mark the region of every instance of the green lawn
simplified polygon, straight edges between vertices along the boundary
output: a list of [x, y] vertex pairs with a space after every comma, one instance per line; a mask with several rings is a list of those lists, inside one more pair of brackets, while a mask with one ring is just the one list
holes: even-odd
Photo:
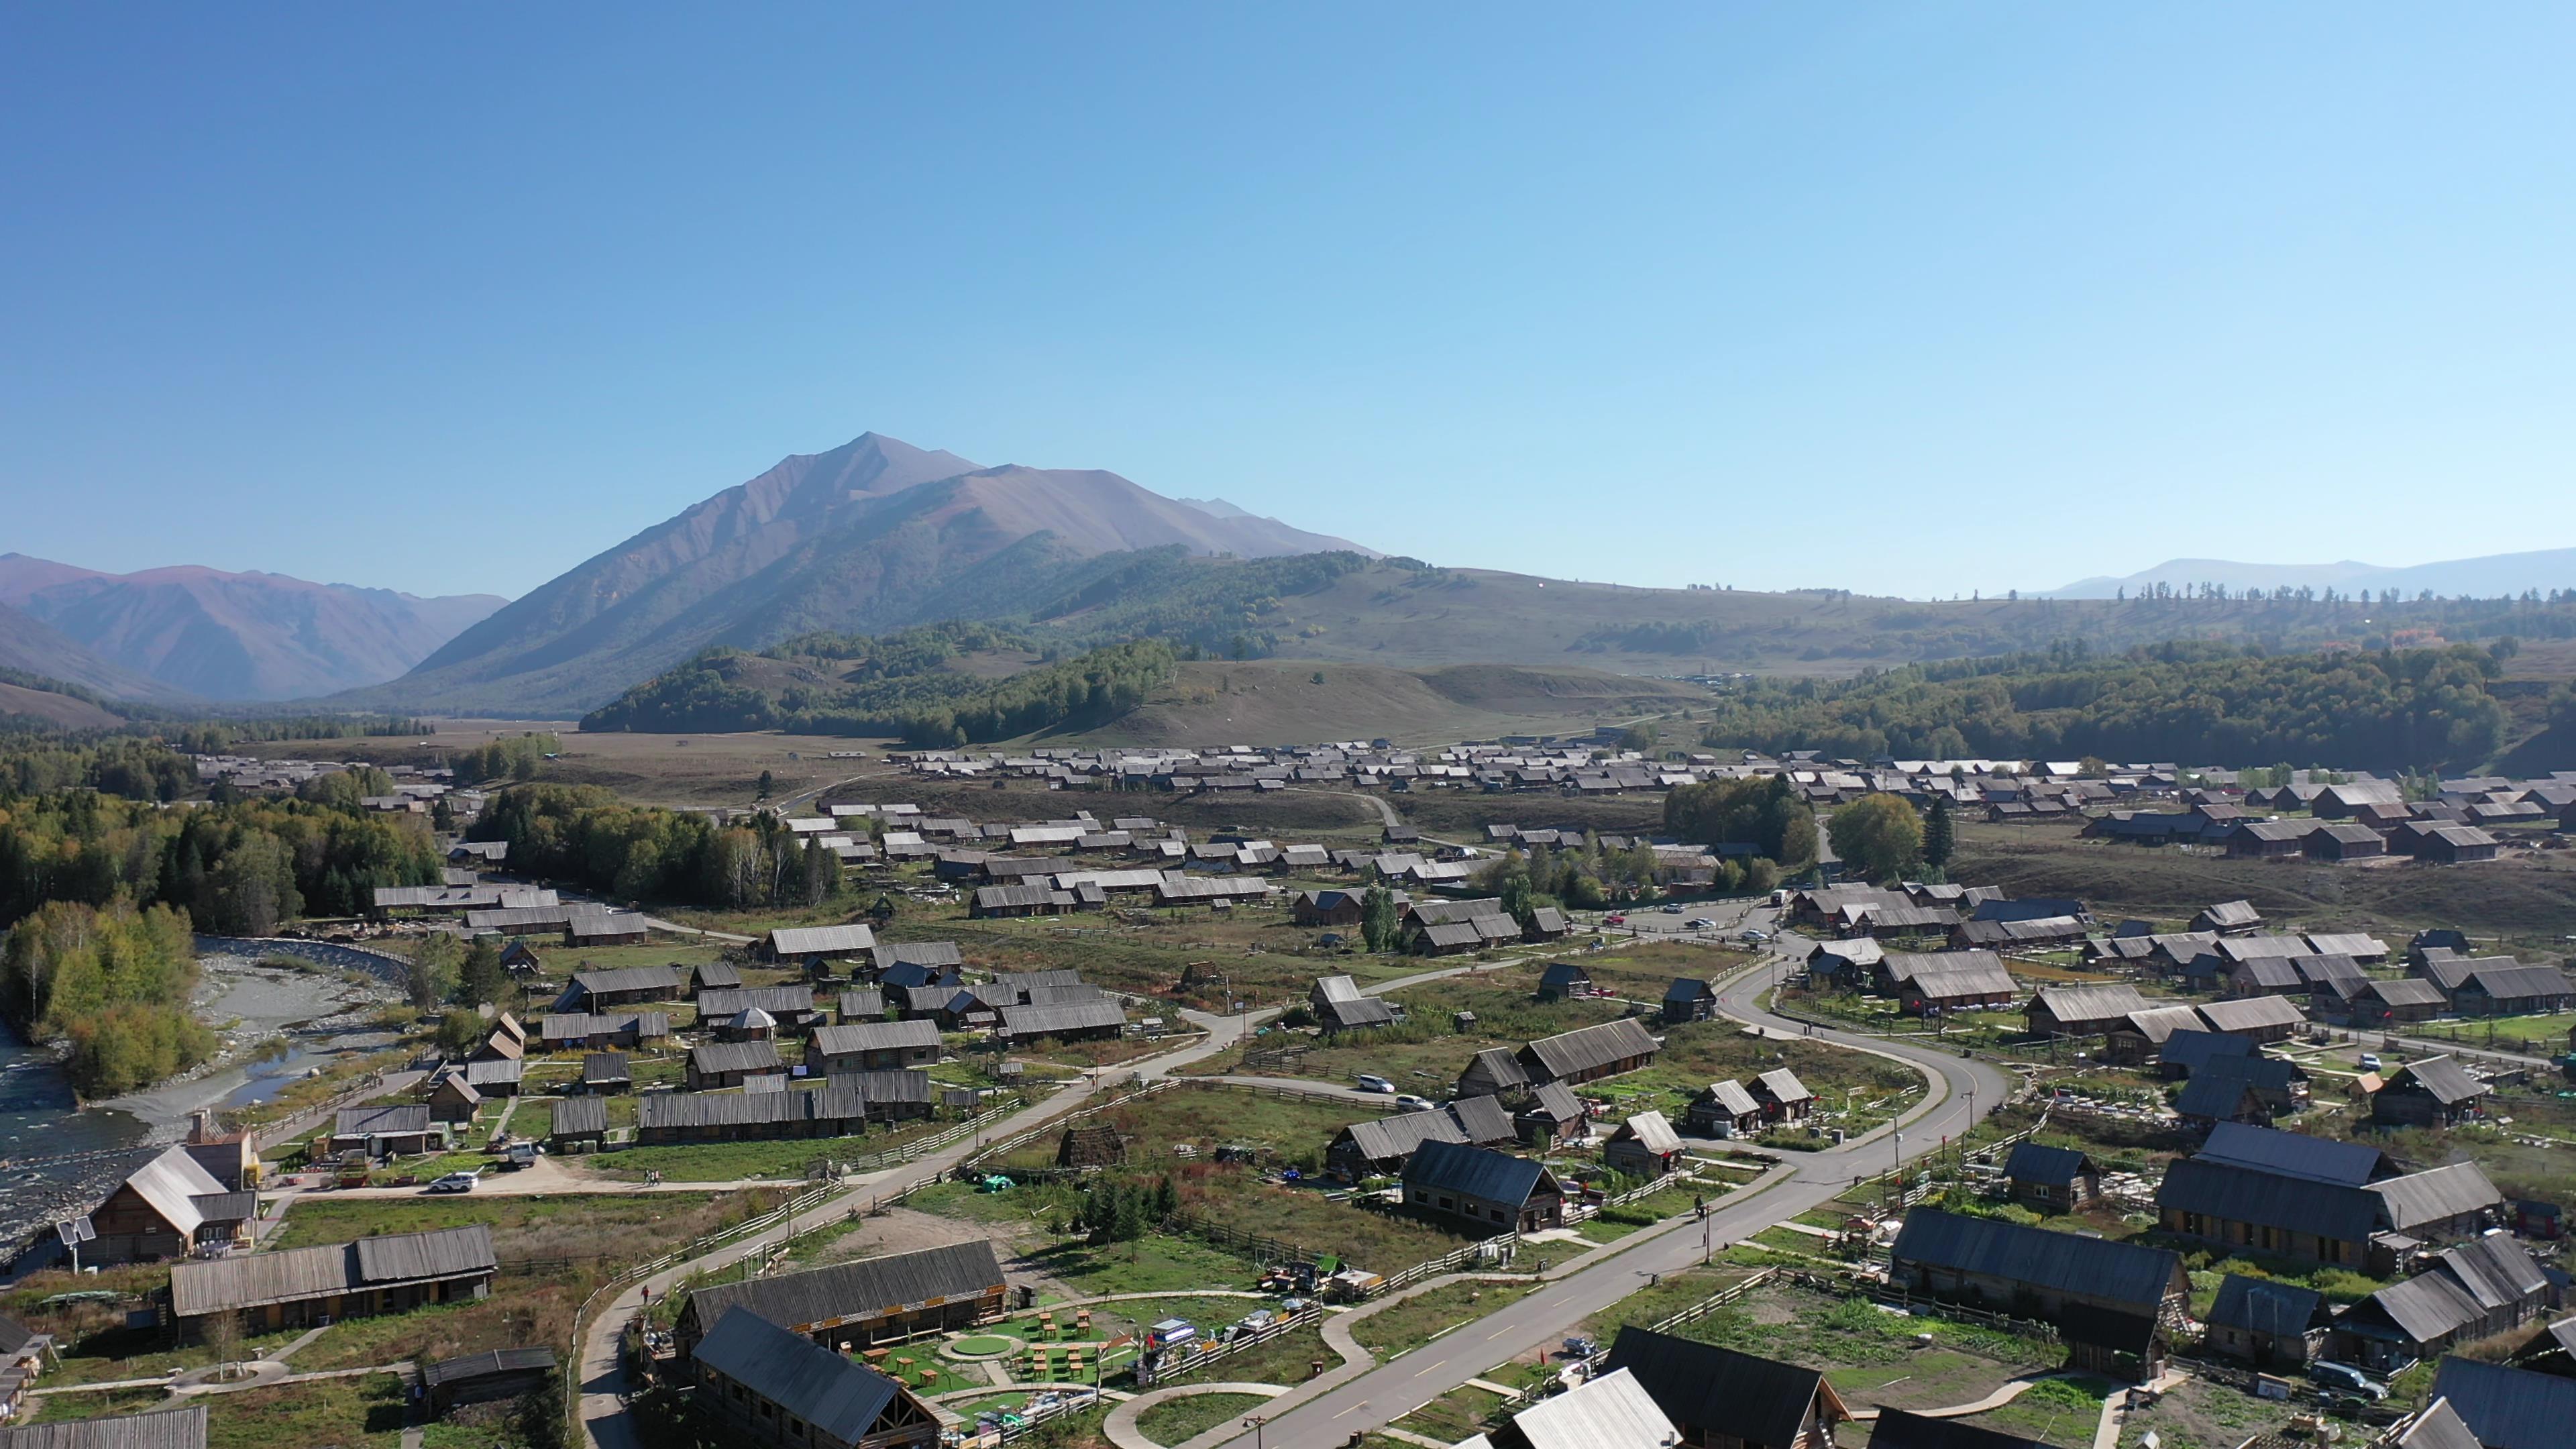
[[509, 1196], [456, 1195], [334, 1199], [326, 1195], [298, 1198], [268, 1248], [347, 1242], [371, 1234], [427, 1231], [479, 1222], [491, 1227], [497, 1253], [503, 1260], [604, 1255], [640, 1259], [773, 1206], [778, 1189], [729, 1194]]
[[406, 1414], [402, 1380], [387, 1373], [323, 1380], [202, 1397], [208, 1411], [207, 1449], [272, 1449], [283, 1445], [398, 1446]]
[[809, 1165], [823, 1159], [845, 1165], [949, 1129], [955, 1123], [927, 1120], [905, 1124], [899, 1129], [840, 1137], [631, 1146], [598, 1156], [592, 1166], [601, 1175], [639, 1182], [648, 1170], [659, 1170], [668, 1181], [701, 1182], [745, 1181], [750, 1179], [803, 1180]]
[[1961, 1420], [1964, 1424], [2040, 1439], [2053, 1444], [2088, 1444], [2100, 1417], [2102, 1404], [2114, 1386], [2107, 1379], [2085, 1378], [2044, 1380], [2034, 1384], [2007, 1405]]
[[1156, 1444], [1176, 1446], [1219, 1426], [1238, 1424], [1244, 1417], [1257, 1413], [1268, 1401], [1264, 1396], [1236, 1393], [1210, 1393], [1184, 1396], [1160, 1403], [1138, 1415], [1137, 1429]]
[[1352, 1321], [1352, 1336], [1381, 1359], [1415, 1348], [1503, 1307], [1530, 1292], [1529, 1285], [1517, 1283], [1460, 1282], [1444, 1285]]
[[1146, 1292], [1184, 1292], [1211, 1288], [1250, 1289], [1255, 1265], [1193, 1239], [1166, 1235], [1150, 1235], [1135, 1241], [1094, 1247], [1075, 1241], [1029, 1254], [1031, 1263], [1039, 1271], [1055, 1276], [1085, 1296]]
[[1265, 1342], [1254, 1347], [1215, 1358], [1208, 1367], [1196, 1370], [1190, 1377], [1211, 1382], [1257, 1382], [1292, 1387], [1313, 1376], [1313, 1365], [1320, 1361], [1327, 1370], [1341, 1362], [1340, 1357], [1324, 1345], [1319, 1329], [1310, 1326]]
[[1711, 1185], [1676, 1187], [1609, 1209], [1579, 1225], [1577, 1231], [1589, 1241], [1606, 1243], [1691, 1210], [1695, 1195], [1714, 1198], [1723, 1194], [1724, 1188]]
[[1434, 1399], [1397, 1420], [1392, 1426], [1453, 1444], [1480, 1432], [1486, 1419], [1503, 1403], [1502, 1396], [1477, 1388], [1462, 1386]]

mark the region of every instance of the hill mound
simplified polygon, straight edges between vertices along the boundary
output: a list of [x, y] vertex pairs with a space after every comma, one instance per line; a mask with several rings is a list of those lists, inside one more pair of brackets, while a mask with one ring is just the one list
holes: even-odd
[[1561, 733], [1667, 714], [1709, 703], [1708, 691], [1691, 686], [1575, 668], [1545, 670], [1476, 665], [1416, 671], [1366, 663], [1273, 660], [1183, 663], [1171, 683], [1150, 693], [1144, 703], [1115, 720], [1070, 737], [1088, 743], [1178, 747], [1235, 743], [1302, 744], [1384, 737], [1401, 743], [1429, 744], [1521, 733]]
[[124, 724], [123, 718], [88, 700], [69, 695], [7, 682], [0, 682], [0, 720], [16, 717], [74, 729], [112, 728]]

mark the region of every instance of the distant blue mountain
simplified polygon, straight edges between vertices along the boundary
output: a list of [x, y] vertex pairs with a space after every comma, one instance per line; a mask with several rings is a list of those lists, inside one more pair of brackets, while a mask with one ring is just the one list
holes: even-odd
[[2215, 582], [2233, 590], [2307, 586], [2347, 593], [2393, 589], [2410, 598], [2426, 590], [2443, 597], [2491, 597], [2576, 588], [2576, 549], [2555, 549], [2395, 567], [2350, 561], [2304, 565], [2251, 563], [2206, 559], [2175, 559], [2125, 577], [2090, 577], [2038, 596], [2074, 599], [2112, 598], [2124, 589], [2131, 596], [2158, 583], [2170, 583], [2178, 589]]

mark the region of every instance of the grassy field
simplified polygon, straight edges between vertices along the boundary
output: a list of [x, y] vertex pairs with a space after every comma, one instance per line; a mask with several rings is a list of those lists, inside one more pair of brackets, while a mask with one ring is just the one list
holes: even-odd
[[[2101, 1415], [2102, 1402], [2114, 1387], [2108, 1380], [2088, 1376], [2040, 1381], [2004, 1406], [1961, 1420], [1966, 1424], [2059, 1444], [2088, 1444]], [[2192, 1449], [2222, 1449], [2217, 1443], [2192, 1445]], [[2184, 1445], [2168, 1440], [2174, 1449], [2185, 1449]], [[2227, 1440], [2229, 1446], [2241, 1441]]]
[[281, 1445], [399, 1445], [405, 1420], [405, 1392], [401, 1379], [391, 1374], [371, 1374], [208, 1396], [201, 1400], [208, 1408], [207, 1449], [268, 1449]]
[[[1865, 1299], [1843, 1299], [1804, 1290], [1768, 1287], [1671, 1331], [1680, 1336], [1823, 1370], [1849, 1404], [1919, 1409], [1943, 1407], [1978, 1399], [2022, 1371], [2053, 1366], [2061, 1354], [2047, 1346], [1966, 1325], [1885, 1312]], [[1934, 1336], [1931, 1346], [1917, 1346], [1915, 1337], [1926, 1332]]]
[[1393, 1427], [1453, 1444], [1480, 1432], [1486, 1419], [1498, 1410], [1503, 1402], [1502, 1396], [1478, 1388], [1462, 1386], [1438, 1397], [1396, 1420]]
[[1358, 1319], [1351, 1325], [1354, 1338], [1382, 1359], [1415, 1348], [1497, 1310], [1528, 1294], [1530, 1286], [1520, 1282], [1468, 1282], [1445, 1284]]
[[1159, 1445], [1179, 1445], [1211, 1429], [1234, 1423], [1256, 1412], [1269, 1401], [1263, 1396], [1237, 1393], [1211, 1393], [1185, 1396], [1160, 1403], [1138, 1415], [1137, 1430]]
[[326, 1195], [298, 1198], [268, 1249], [350, 1241], [370, 1234], [417, 1232], [481, 1222], [490, 1227], [497, 1255], [503, 1260], [589, 1256], [625, 1250], [634, 1259], [767, 1210], [784, 1192], [759, 1190], [718, 1195], [676, 1193], [645, 1196], [591, 1196], [330, 1198]]

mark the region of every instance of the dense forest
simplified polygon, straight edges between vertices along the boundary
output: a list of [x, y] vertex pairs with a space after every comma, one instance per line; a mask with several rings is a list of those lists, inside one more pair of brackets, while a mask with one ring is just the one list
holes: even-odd
[[76, 1090], [89, 1098], [131, 1092], [202, 1062], [212, 1048], [212, 1035], [186, 1008], [197, 974], [187, 914], [162, 905], [141, 909], [121, 898], [102, 909], [69, 901], [53, 901], [14, 925], [0, 954], [0, 1012], [33, 1040], [68, 1039], [71, 1049], [65, 1069]]
[[511, 867], [522, 874], [569, 883], [621, 901], [682, 903], [714, 907], [819, 903], [840, 891], [843, 876], [838, 860], [810, 837], [800, 840], [774, 816], [758, 814], [742, 825], [719, 826], [702, 814], [621, 803], [612, 792], [596, 787], [537, 784], [510, 787], [495, 796], [468, 832], [470, 839], [508, 841]]
[[1709, 748], [1814, 749], [1834, 757], [2104, 759], [2236, 766], [2277, 761], [2380, 770], [2476, 764], [2505, 743], [2506, 710], [2487, 690], [2511, 644], [2394, 651], [2278, 654], [2211, 644], [2171, 643], [2104, 657], [2091, 656], [2079, 643], [2036, 654], [1915, 665], [1836, 684], [1804, 678], [1750, 680], [1722, 690], [1701, 739]]
[[[296, 800], [231, 798], [175, 809], [161, 808], [162, 790], [188, 764], [164, 750], [123, 741], [88, 747], [0, 754], [0, 925], [12, 924], [53, 900], [104, 908], [117, 900], [182, 908], [201, 930], [230, 934], [264, 934], [297, 915], [345, 915], [367, 909], [374, 886], [435, 884], [442, 860], [425, 822], [416, 816], [371, 814], [356, 807], [357, 796], [373, 782], [357, 776], [325, 775], [309, 782]], [[56, 776], [33, 790], [15, 789], [16, 781], [37, 775]]]
[[943, 668], [950, 656], [926, 645], [907, 652], [909, 673], [886, 672], [832, 688], [799, 685], [773, 691], [743, 681], [756, 676], [746, 657], [732, 651], [714, 651], [638, 687], [583, 718], [583, 730], [661, 732], [781, 729], [800, 733], [897, 737], [917, 747], [947, 748], [1059, 727], [1080, 728], [1114, 718], [1140, 705], [1152, 689], [1171, 678], [1176, 655], [1161, 641], [1147, 640], [1101, 648], [994, 681]]

